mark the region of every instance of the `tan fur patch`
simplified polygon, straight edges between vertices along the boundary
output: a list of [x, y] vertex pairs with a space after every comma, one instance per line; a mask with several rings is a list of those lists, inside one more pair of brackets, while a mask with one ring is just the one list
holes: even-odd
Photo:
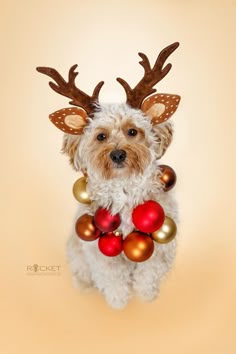
[[128, 175], [135, 173], [136, 174], [142, 174], [147, 166], [150, 162], [150, 154], [148, 149], [145, 145], [138, 144], [134, 146], [132, 145], [126, 145], [124, 149], [127, 153], [128, 158], [126, 163], [127, 165], [128, 171]]
[[[130, 140], [134, 140], [132, 141], [137, 142], [145, 141], [145, 134], [144, 130], [136, 126], [131, 119], [127, 119], [121, 124], [121, 128], [125, 137]], [[129, 136], [128, 134], [128, 130], [131, 129], [136, 129], [138, 133], [136, 136]]]
[[69, 158], [69, 161], [73, 168], [76, 170], [76, 168], [74, 164], [74, 158], [76, 150], [78, 146], [79, 141], [78, 137], [70, 136], [65, 135], [64, 139], [63, 140], [62, 152], [68, 154]]
[[113, 144], [108, 144], [110, 145], [99, 143], [98, 144], [94, 144], [93, 148], [90, 152], [90, 161], [91, 165], [99, 171], [105, 179], [109, 179], [113, 177], [113, 175], [112, 162], [110, 158], [110, 154], [114, 147]]
[[160, 125], [162, 124], [153, 126], [153, 128], [156, 134], [156, 140], [160, 143], [156, 145], [158, 150], [157, 149], [158, 158], [161, 158], [164, 154], [170, 144], [172, 140], [173, 135], [173, 131], [172, 127], [170, 123], [166, 123], [164, 126]]

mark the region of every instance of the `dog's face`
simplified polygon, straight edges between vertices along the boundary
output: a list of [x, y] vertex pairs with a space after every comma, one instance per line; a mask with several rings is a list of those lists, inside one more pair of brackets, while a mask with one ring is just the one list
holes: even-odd
[[63, 152], [69, 154], [70, 161], [75, 169], [85, 171], [90, 175], [96, 175], [100, 178], [106, 179], [117, 178], [122, 178], [145, 173], [146, 168], [155, 160], [159, 158], [164, 154], [172, 139], [172, 129], [170, 123], [164, 123], [157, 126], [151, 123], [151, 117], [140, 110], [132, 109], [126, 104], [115, 105], [101, 105], [100, 110], [95, 113], [93, 119], [90, 119], [80, 136], [66, 134], [64, 138], [63, 148]]
[[146, 167], [150, 161], [149, 142], [145, 134], [145, 130], [141, 127], [137, 126], [135, 121], [130, 117], [122, 119], [121, 117], [117, 117], [114, 119], [107, 119], [107, 124], [103, 123], [98, 124], [98, 126], [91, 130], [91, 134], [86, 145], [85, 150], [90, 171], [95, 171], [106, 179], [129, 176], [129, 175], [143, 173]]

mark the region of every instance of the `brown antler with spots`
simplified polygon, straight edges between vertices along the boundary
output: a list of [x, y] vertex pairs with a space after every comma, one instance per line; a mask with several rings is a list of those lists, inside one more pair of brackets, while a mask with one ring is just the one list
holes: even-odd
[[150, 63], [146, 55], [140, 52], [139, 55], [142, 59], [140, 62], [144, 69], [144, 76], [136, 86], [132, 89], [126, 81], [118, 77], [117, 80], [124, 88], [126, 92], [127, 98], [127, 102], [131, 107], [136, 108], [140, 108], [144, 98], [157, 91], [152, 87], [160, 81], [167, 75], [170, 70], [172, 66], [169, 62], [163, 69], [166, 59], [170, 56], [170, 54], [176, 50], [180, 43], [175, 42], [162, 50], [159, 55], [157, 59], [153, 68], [151, 68]]
[[79, 72], [75, 72], [77, 65], [74, 65], [70, 68], [68, 78], [68, 83], [63, 78], [55, 69], [48, 67], [37, 67], [37, 71], [46, 75], [52, 78], [57, 84], [53, 83], [54, 82], [49, 82], [50, 87], [55, 91], [60, 94], [69, 98], [73, 100], [68, 103], [77, 106], [82, 107], [86, 111], [88, 115], [93, 112], [94, 108], [94, 104], [98, 99], [99, 94], [100, 90], [104, 83], [103, 81], [99, 82], [95, 88], [92, 96], [88, 95], [75, 86], [75, 79]]

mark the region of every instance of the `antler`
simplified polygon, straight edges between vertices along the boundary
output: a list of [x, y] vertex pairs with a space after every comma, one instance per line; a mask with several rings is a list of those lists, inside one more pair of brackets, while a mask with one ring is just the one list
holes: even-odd
[[143, 99], [156, 91], [157, 90], [152, 87], [160, 81], [167, 75], [170, 70], [172, 66], [170, 63], [163, 68], [165, 61], [169, 57], [171, 53], [175, 51], [179, 45], [179, 43], [175, 42], [162, 50], [159, 55], [152, 70], [150, 63], [146, 55], [142, 53], [138, 53], [142, 59], [139, 63], [143, 66], [144, 70], [144, 76], [136, 86], [133, 90], [126, 81], [121, 78], [117, 78], [117, 81], [124, 87], [127, 97], [127, 102], [131, 107], [138, 108], [141, 106]]
[[68, 83], [63, 78], [55, 69], [48, 67], [37, 67], [36, 70], [52, 78], [57, 84], [50, 82], [48, 83], [53, 90], [62, 95], [72, 99], [69, 103], [83, 108], [87, 112], [88, 116], [94, 109], [94, 104], [98, 99], [99, 94], [100, 90], [104, 83], [103, 81], [99, 82], [95, 88], [91, 97], [76, 87], [75, 83], [75, 79], [79, 72], [74, 72], [77, 67], [77, 65], [74, 65], [70, 68], [68, 78]]

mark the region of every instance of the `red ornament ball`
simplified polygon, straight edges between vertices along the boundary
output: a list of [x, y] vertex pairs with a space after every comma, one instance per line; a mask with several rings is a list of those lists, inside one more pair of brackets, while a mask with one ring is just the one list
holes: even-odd
[[160, 204], [152, 200], [149, 200], [142, 204], [137, 206], [133, 211], [132, 216], [133, 223], [137, 229], [143, 232], [147, 233], [151, 233], [157, 230], [161, 227], [163, 223], [165, 218], [165, 214], [163, 209]]
[[117, 229], [119, 226], [121, 222], [120, 216], [119, 214], [111, 215], [110, 211], [104, 208], [99, 208], [96, 212], [94, 216], [94, 221], [97, 228], [104, 232], [111, 232]]
[[117, 236], [114, 233], [110, 232], [101, 236], [98, 241], [98, 246], [100, 250], [103, 254], [107, 256], [112, 257], [119, 255], [122, 252], [123, 248], [123, 242], [122, 237], [121, 235]]

